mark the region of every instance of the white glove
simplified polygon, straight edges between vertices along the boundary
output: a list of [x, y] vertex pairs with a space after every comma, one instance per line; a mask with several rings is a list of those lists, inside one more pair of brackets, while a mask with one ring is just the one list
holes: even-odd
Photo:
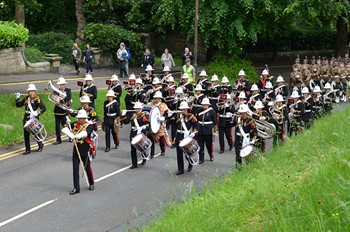
[[261, 119], [259, 120], [265, 121], [267, 119], [265, 118], [267, 117], [263, 116], [259, 118]]
[[184, 136], [185, 138], [189, 136], [189, 132], [184, 132]]
[[147, 127], [148, 126], [144, 125], [140, 127], [142, 129], [140, 130], [145, 130]]
[[234, 115], [230, 112], [227, 112], [226, 114], [226, 118], [230, 118]]
[[17, 101], [20, 97], [20, 93], [17, 92], [16, 95], [16, 99]]
[[174, 113], [174, 111], [168, 111], [168, 117], [171, 117]]
[[189, 136], [189, 137], [194, 138], [195, 137], [195, 133], [192, 132]]
[[87, 132], [85, 131], [80, 132], [79, 134], [75, 135], [75, 138], [78, 139], [82, 139], [87, 137]]
[[68, 136], [69, 138], [74, 139], [75, 138], [74, 134], [70, 131], [68, 127], [64, 127], [62, 130], [62, 133]]
[[254, 145], [255, 144], [255, 140], [251, 140], [249, 143], [249, 144]]
[[75, 111], [72, 109], [67, 110], [71, 113], [73, 113]]
[[38, 115], [37, 111], [33, 111], [31, 114], [32, 117], [37, 117]]
[[122, 110], [122, 116], [125, 116], [127, 112], [127, 110]]
[[165, 120], [165, 116], [164, 118], [163, 116], [159, 118], [160, 123], [161, 122], [164, 122]]
[[143, 64], [141, 64], [141, 67], [143, 67]]
[[140, 128], [142, 127], [138, 128], [137, 132], [137, 136], [138, 135], [142, 133], [142, 128]]

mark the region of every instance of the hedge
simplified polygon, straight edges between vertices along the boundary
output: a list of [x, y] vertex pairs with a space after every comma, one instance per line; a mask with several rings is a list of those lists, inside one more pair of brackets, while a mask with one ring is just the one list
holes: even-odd
[[20, 45], [28, 40], [28, 29], [24, 28], [22, 25], [16, 24], [16, 23], [12, 21], [13, 22], [0, 21], [0, 48], [2, 48], [15, 47]]

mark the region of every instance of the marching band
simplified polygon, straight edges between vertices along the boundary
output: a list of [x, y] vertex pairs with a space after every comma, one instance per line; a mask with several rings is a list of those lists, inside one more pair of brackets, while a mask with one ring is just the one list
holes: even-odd
[[[226, 76], [222, 77], [221, 84], [218, 76], [214, 74], [210, 80], [205, 70], [201, 71], [197, 83], [191, 83], [195, 76], [183, 71], [177, 88], [169, 67], [164, 67], [162, 77], [158, 78], [153, 72], [153, 66], [147, 65], [146, 72], [137, 77], [133, 74], [124, 82], [125, 86], [121, 86], [117, 75], [106, 81], [108, 89], [103, 107], [104, 111], [102, 128], [105, 133], [105, 152], [110, 152], [110, 138], [111, 134], [116, 150], [119, 146], [119, 130], [123, 124], [131, 124], [130, 136], [131, 150], [131, 170], [137, 167], [137, 154], [141, 154], [142, 166], [155, 155], [155, 143], [160, 143], [161, 157], [165, 155], [167, 147], [176, 148], [178, 170], [175, 175], [184, 174], [184, 155], [188, 163], [188, 173], [192, 170], [193, 166], [204, 163], [205, 147], [210, 161], [214, 161], [213, 145], [218, 134], [219, 154], [225, 153], [225, 138], [229, 152], [234, 149], [236, 164], [242, 164], [243, 160], [266, 152], [266, 141], [271, 138], [274, 146], [286, 142], [285, 134], [292, 136], [310, 128], [317, 119], [332, 111], [334, 103], [346, 102], [350, 68], [349, 61], [332, 58], [329, 63], [326, 59], [314, 59], [309, 65], [306, 57], [302, 65], [298, 56], [292, 68], [288, 85], [280, 74], [275, 80], [267, 68], [263, 70], [258, 83], [251, 83], [247, 80], [244, 70], [240, 70], [237, 79], [232, 86]], [[87, 178], [90, 191], [94, 189], [93, 173], [90, 163], [95, 156], [98, 138], [97, 124], [98, 118], [95, 109], [95, 101], [97, 97], [97, 89], [90, 74], [86, 74], [85, 83], [79, 81], [81, 109], [77, 110], [70, 109], [71, 97], [71, 90], [65, 87], [67, 83], [62, 76], [57, 80], [58, 89], [49, 83], [54, 92], [48, 99], [55, 104], [56, 132], [56, 144], [61, 143], [60, 124], [65, 125], [62, 131], [74, 142], [73, 161], [74, 188], [71, 194], [80, 193], [78, 173], [80, 162]], [[38, 117], [46, 109], [42, 100], [35, 94], [37, 90], [34, 84], [30, 84], [27, 89], [28, 95], [22, 101], [18, 92], [16, 96], [16, 107], [25, 106], [24, 124], [25, 154], [30, 154], [29, 133], [34, 136], [39, 146], [38, 152], [42, 150], [46, 132]], [[125, 100], [126, 109], [120, 110], [122, 91], [126, 91]], [[77, 123], [70, 123], [68, 115], [78, 118]]]

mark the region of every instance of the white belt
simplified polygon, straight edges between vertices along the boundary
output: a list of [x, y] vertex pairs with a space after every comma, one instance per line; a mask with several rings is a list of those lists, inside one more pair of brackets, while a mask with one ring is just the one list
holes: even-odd
[[111, 117], [116, 116], [116, 113], [108, 114], [107, 112], [107, 116]]
[[205, 122], [199, 121], [199, 124], [204, 125], [208, 125], [214, 123], [212, 121], [208, 122]]
[[226, 118], [226, 115], [219, 115], [219, 117], [224, 118]]
[[214, 100], [218, 100], [220, 98], [218, 97], [207, 97], [210, 99]]
[[[237, 132], [236, 135], [241, 136], [243, 135], [239, 132]], [[247, 135], [248, 138], [251, 136]]]
[[185, 133], [185, 131], [183, 130], [177, 130], [178, 133]]
[[193, 107], [202, 107], [202, 105], [193, 105]]
[[306, 114], [307, 113], [311, 112], [311, 110], [305, 110]]

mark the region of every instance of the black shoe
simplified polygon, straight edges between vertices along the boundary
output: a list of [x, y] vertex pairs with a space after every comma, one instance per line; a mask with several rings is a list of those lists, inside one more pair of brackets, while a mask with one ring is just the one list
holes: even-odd
[[210, 159], [210, 161], [214, 161], [214, 156], [211, 156]]
[[171, 147], [172, 149], [176, 147], [176, 145], [174, 143]]
[[233, 149], [233, 144], [231, 144], [229, 148], [229, 151], [232, 151]]
[[138, 168], [137, 167], [137, 165], [133, 165], [129, 168], [132, 169]]
[[89, 188], [90, 191], [93, 191], [94, 189], [94, 184], [91, 184]]
[[45, 144], [41, 143], [40, 142], [38, 150], [37, 151], [37, 152], [41, 152], [43, 149], [44, 145]]
[[150, 159], [153, 159], [154, 158], [154, 154], [151, 154]]
[[80, 190], [74, 189], [70, 192], [70, 195], [74, 195], [80, 192]]
[[164, 156], [165, 155], [165, 151], [162, 151], [160, 155], [160, 156]]
[[146, 163], [146, 159], [143, 159], [141, 165], [145, 165]]
[[106, 148], [105, 151], [105, 152], [109, 152], [110, 150], [110, 148]]
[[57, 145], [62, 143], [62, 142], [57, 140], [57, 141], [54, 142], [53, 145]]
[[68, 142], [69, 141], [71, 144], [73, 141], [73, 139], [69, 138]]
[[27, 155], [31, 153], [29, 152], [31, 151], [27, 150], [23, 153], [23, 155]]
[[117, 144], [116, 146], [115, 144], [115, 149], [118, 149], [119, 148], [119, 144]]
[[225, 151], [221, 150], [220, 149], [219, 154], [223, 154], [224, 152]]
[[188, 172], [192, 172], [191, 171], [193, 167], [193, 165], [189, 163], [188, 168]]
[[199, 163], [200, 164], [204, 163], [204, 161], [202, 160], [200, 160]]
[[177, 170], [176, 175], [179, 175], [184, 174], [184, 171], [178, 171]]

